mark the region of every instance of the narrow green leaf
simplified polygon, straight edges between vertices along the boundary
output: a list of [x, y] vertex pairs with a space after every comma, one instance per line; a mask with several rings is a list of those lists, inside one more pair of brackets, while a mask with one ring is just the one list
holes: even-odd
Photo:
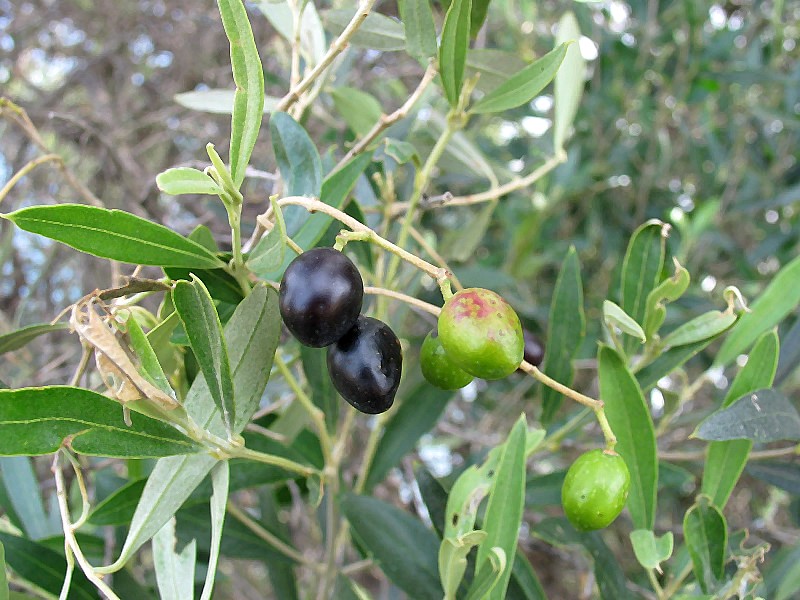
[[9, 589], [6, 571], [5, 553], [3, 544], [0, 541], [0, 600], [9, 600]]
[[661, 378], [666, 376], [703, 350], [716, 338], [708, 338], [708, 339], [692, 344], [671, 348], [661, 353], [659, 357], [636, 373], [639, 384], [643, 390], [647, 390], [654, 386]]
[[[349, 41], [351, 45], [385, 51], [396, 51], [406, 49], [405, 30], [403, 24], [391, 18], [376, 12], [371, 12], [363, 22]], [[352, 19], [356, 12], [351, 9], [335, 9], [327, 11], [324, 15], [324, 20], [332, 32], [337, 35], [345, 29]]]
[[608, 346], [601, 345], [598, 355], [598, 366], [600, 385], [600, 395], [605, 404], [605, 413], [618, 441], [615, 449], [624, 459], [631, 475], [630, 491], [627, 504], [635, 529], [650, 529], [654, 528], [658, 469], [655, 432], [651, 417], [641, 389], [617, 352]]
[[442, 591], [436, 570], [438, 542], [435, 535], [418, 520], [407, 513], [383, 501], [367, 496], [346, 495], [341, 502], [341, 508], [351, 527], [356, 540], [377, 562], [391, 581], [416, 600], [442, 600]]
[[167, 169], [156, 176], [156, 183], [159, 189], [163, 192], [171, 195], [194, 194], [222, 195], [223, 191], [209, 175], [197, 169], [185, 167]]
[[471, 108], [471, 112], [479, 114], [500, 112], [523, 105], [535, 97], [555, 76], [566, 54], [569, 44], [561, 44], [544, 56], [530, 64], [507, 80], [480, 100]]
[[[503, 549], [492, 546], [483, 562], [479, 562], [476, 568], [476, 572], [469, 589], [466, 600], [480, 600], [485, 598], [489, 598], [491, 593], [497, 589], [497, 585], [502, 578], [504, 573], [510, 570]], [[480, 545], [479, 550], [484, 546]]]
[[[19, 577], [46, 591], [54, 597], [59, 596], [66, 574], [66, 562], [64, 556], [38, 543], [0, 531], [0, 544], [4, 545], [5, 555], [5, 563]], [[68, 596], [70, 600], [97, 600], [97, 593], [95, 588], [85, 577], [80, 569], [76, 568], [73, 574]]]
[[308, 382], [313, 402], [325, 414], [325, 421], [329, 431], [334, 431], [338, 420], [340, 400], [331, 380], [327, 367], [326, 357], [327, 351], [326, 349], [301, 346], [300, 353], [304, 373]]
[[128, 337], [132, 347], [140, 363], [140, 367], [139, 371], [148, 381], [177, 402], [176, 395], [169, 382], [147, 337], [131, 312], [125, 322]]
[[511, 578], [507, 592], [506, 600], [547, 600], [544, 590], [531, 564], [525, 556], [523, 552], [517, 552], [514, 561], [512, 569]]
[[517, 540], [524, 506], [525, 490], [525, 468], [526, 422], [523, 414], [517, 421], [503, 446], [483, 521], [482, 527], [488, 535], [479, 547], [476, 562], [479, 567], [475, 578], [481, 577], [482, 567], [490, 557], [490, 552], [498, 548], [504, 553], [506, 566], [487, 598], [491, 600], [502, 600], [505, 596], [517, 547]]
[[420, 165], [420, 160], [419, 153], [414, 145], [405, 141], [388, 138], [384, 140], [383, 152], [399, 164], [404, 164], [413, 161], [416, 167]]
[[[632, 235], [623, 262], [621, 278], [621, 308], [638, 323], [644, 323], [648, 296], [656, 287], [659, 282], [664, 262], [666, 236], [669, 228], [659, 220], [651, 220], [639, 227]], [[626, 351], [630, 351], [635, 346], [631, 343], [626, 345]]]
[[[288, 113], [276, 112], [270, 118], [270, 129], [272, 144], [281, 177], [285, 184], [285, 194], [291, 196], [299, 196], [320, 197], [323, 178], [321, 159], [311, 139], [303, 128]], [[308, 219], [308, 213], [304, 208], [293, 206], [284, 210], [288, 234], [294, 237], [302, 223]]]
[[[235, 90], [225, 89], [207, 89], [180, 93], [176, 94], [173, 98], [176, 103], [184, 107], [192, 110], [214, 114], [232, 115], [235, 102]], [[281, 99], [269, 96], [265, 96], [263, 110], [265, 114], [274, 111]]]
[[228, 461], [221, 461], [212, 468], [211, 475], [213, 491], [210, 504], [211, 520], [211, 539], [207, 573], [200, 600], [210, 600], [215, 580], [220, 551], [223, 528], [229, 492], [230, 470]]
[[230, 151], [231, 173], [237, 190], [241, 185], [260, 129], [264, 104], [264, 75], [258, 51], [243, 0], [218, 0], [219, 9], [225, 31], [230, 43], [230, 54], [234, 81], [236, 88], [232, 117]]
[[126, 525], [130, 522], [143, 491], [146, 483], [146, 479], [139, 479], [128, 483], [118, 489], [93, 508], [88, 521], [97, 526], [111, 525], [116, 526]]
[[635, 321], [616, 304], [608, 300], [604, 300], [603, 305], [603, 315], [605, 323], [609, 327], [613, 327], [644, 342], [646, 339], [645, 334], [641, 326]]
[[[328, 47], [325, 38], [325, 32], [314, 2], [305, 2], [300, 24], [300, 46], [301, 54], [309, 68], [316, 66], [323, 57]], [[290, 43], [294, 42], [294, 17], [289, 3], [285, 0], [276, 3], [272, 0], [260, 0], [254, 4], [266, 17], [284, 39]]]
[[165, 275], [174, 281], [181, 280], [191, 280], [193, 276], [201, 280], [208, 290], [213, 299], [236, 305], [243, 299], [243, 291], [238, 281], [226, 270], [221, 268], [217, 269], [189, 269], [183, 268], [169, 267], [164, 269]]
[[490, 93], [519, 71], [525, 68], [528, 63], [520, 58], [519, 54], [492, 48], [471, 48], [468, 53], [465, 67], [467, 76], [480, 75], [475, 88], [485, 94]]
[[[585, 317], [583, 303], [583, 292], [580, 271], [580, 265], [575, 247], [571, 247], [563, 263], [557, 279], [551, 303], [543, 371], [549, 376], [566, 385], [570, 385], [573, 378], [572, 360], [581, 344], [585, 333]], [[545, 424], [550, 423], [561, 405], [563, 399], [562, 395], [548, 387], [543, 387], [542, 395], [543, 407], [541, 421]]]
[[471, 12], [471, 20], [470, 35], [472, 39], [476, 38], [487, 18], [489, 5], [491, 0], [473, 0]]
[[131, 413], [132, 426], [125, 426], [120, 403], [89, 390], [64, 386], [38, 387], [13, 390], [0, 390], [0, 455], [9, 456], [27, 455], [34, 456], [53, 453], [63, 445], [68, 445], [74, 452], [85, 455], [124, 458], [150, 458], [197, 452], [199, 448], [194, 442], [169, 425], [138, 413]]
[[68, 323], [55, 323], [57, 324], [41, 323], [27, 326], [0, 336], [0, 355], [12, 351], [22, 348], [36, 338], [42, 335], [55, 331], [65, 330], [69, 328]]
[[795, 496], [800, 496], [800, 464], [777, 461], [760, 461], [751, 461], [746, 468], [748, 474], [769, 484], [786, 491]]
[[231, 431], [235, 417], [234, 390], [227, 348], [224, 341], [221, 323], [212, 299], [208, 291], [199, 279], [194, 278], [193, 282], [180, 281], [176, 283], [173, 292], [173, 301], [190, 342], [191, 346], [215, 404], [221, 412], [226, 428]]
[[463, 84], [463, 79], [469, 43], [470, 23], [472, 0], [453, 0], [446, 14], [442, 31], [439, 53], [439, 69], [445, 94], [451, 106], [455, 107], [457, 105]]
[[[437, 389], [427, 383], [423, 383], [409, 393], [386, 425], [384, 432], [378, 444], [374, 460], [367, 477], [366, 490], [371, 489], [385, 478], [390, 469], [398, 465], [403, 457], [414, 449], [419, 439], [436, 425], [448, 402], [453, 397], [453, 393]], [[424, 406], [425, 410], [420, 412], [420, 406]]]
[[8, 496], [10, 505], [3, 508], [12, 508], [20, 520], [27, 537], [33, 540], [38, 540], [58, 534], [61, 530], [60, 518], [53, 519], [48, 517], [43, 503], [38, 479], [31, 463], [31, 459], [25, 456], [0, 457], [0, 475]]
[[685, 540], [690, 554], [695, 575], [703, 592], [708, 593], [714, 591], [717, 583], [723, 576], [728, 534], [726, 521], [718, 508], [708, 502], [707, 497], [701, 496], [697, 503], [688, 510], [684, 518], [683, 527]]
[[399, 10], [405, 29], [406, 47], [407, 53], [421, 63], [426, 64], [430, 58], [436, 55], [437, 50], [436, 31], [430, 4], [430, 0], [399, 0]]
[[[228, 347], [237, 406], [233, 434], [241, 432], [258, 406], [269, 376], [280, 332], [281, 325], [277, 305], [277, 292], [261, 284], [256, 286], [248, 297], [240, 303], [225, 328], [225, 340]], [[217, 462], [213, 457], [203, 454], [159, 460], [149, 478], [136, 509], [123, 550], [113, 567], [123, 564], [172, 517]], [[219, 436], [224, 432], [221, 416], [212, 399], [203, 375], [199, 374], [195, 380], [184, 402], [186, 410], [200, 426]]]
[[653, 569], [661, 573], [660, 563], [669, 559], [672, 554], [674, 541], [672, 532], [668, 532], [659, 537], [655, 535], [653, 531], [644, 529], [638, 529], [630, 532], [630, 538], [635, 555], [640, 565], [647, 569]]
[[171, 518], [153, 537], [153, 560], [160, 599], [165, 600], [182, 600], [194, 597], [194, 577], [196, 554], [196, 545], [194, 540], [185, 546], [179, 553], [176, 548], [175, 527], [175, 519]]
[[743, 395], [728, 407], [717, 411], [702, 421], [691, 436], [699, 439], [720, 441], [724, 440], [747, 439], [754, 442], [765, 443], [783, 440], [800, 441], [800, 415], [789, 399], [777, 390], [769, 389], [762, 389]]
[[383, 112], [380, 102], [373, 96], [365, 91], [350, 87], [342, 86], [331, 89], [330, 93], [336, 109], [353, 132], [359, 136], [363, 136], [367, 134], [382, 116]]
[[[703, 474], [701, 492], [711, 498], [711, 502], [720, 509], [724, 508], [746, 464], [752, 445], [751, 440], [732, 440], [721, 442], [710, 442]], [[779, 340], [776, 331], [763, 334], [750, 353], [746, 364], [739, 372], [731, 385], [722, 404], [723, 408], [730, 406], [737, 398], [763, 388], [772, 386], [779, 358]]]
[[673, 258], [675, 271], [673, 276], [663, 280], [648, 296], [646, 306], [643, 328], [647, 341], [653, 340], [666, 317], [666, 309], [665, 304], [676, 300], [682, 296], [688, 288], [690, 281], [690, 276], [687, 270], [678, 263], [677, 259]]
[[585, 84], [586, 68], [586, 63], [581, 54], [578, 42], [581, 34], [576, 18], [572, 12], [568, 11], [562, 17], [559, 23], [556, 36], [556, 44], [563, 44], [570, 41], [574, 42], [568, 48], [562, 64], [563, 68], [559, 69], [555, 76], [554, 95], [555, 112], [554, 121], [554, 146], [557, 152], [563, 150], [580, 103]]
[[772, 328], [800, 304], [800, 286], [796, 284], [800, 279], [800, 256], [782, 267], [759, 297], [750, 306], [750, 311], [744, 314], [730, 333], [726, 338], [714, 361], [714, 366], [725, 366], [746, 350], [762, 333]]
[[419, 465], [415, 470], [416, 479], [420, 492], [422, 498], [430, 516], [434, 529], [440, 539], [443, 537], [445, 524], [446, 506], [448, 499], [447, 491], [425, 466]]
[[63, 243], [83, 252], [96, 256], [133, 264], [195, 268], [208, 268], [223, 267], [224, 263], [206, 249], [166, 227], [122, 211], [75, 204], [54, 205], [29, 207], [1, 216], [13, 222], [22, 229]]
[[678, 327], [663, 339], [664, 347], [673, 347], [693, 344], [709, 338], [713, 338], [727, 330], [735, 323], [738, 318], [736, 314], [714, 310], [698, 316]]
[[600, 593], [598, 597], [607, 600], [631, 600], [634, 596], [627, 588], [627, 580], [615, 555], [605, 543], [599, 532], [580, 533], [571, 526], [566, 518], [547, 518], [537, 524], [532, 530], [533, 535], [557, 547], [568, 547], [574, 545], [581, 545], [588, 551], [594, 562], [594, 573]]

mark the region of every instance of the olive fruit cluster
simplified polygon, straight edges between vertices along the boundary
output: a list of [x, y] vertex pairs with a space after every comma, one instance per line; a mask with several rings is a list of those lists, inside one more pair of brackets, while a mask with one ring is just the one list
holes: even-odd
[[292, 334], [304, 345], [318, 348], [327, 347], [327, 367], [334, 387], [347, 402], [362, 412], [374, 415], [390, 409], [400, 382], [402, 366], [402, 354], [399, 339], [383, 321], [361, 315], [363, 300], [363, 281], [355, 265], [343, 253], [331, 248], [316, 248], [302, 254], [293, 260], [287, 268], [280, 285], [279, 306], [283, 322]]
[[630, 475], [624, 459], [618, 454], [612, 451], [597, 449], [586, 452], [578, 457], [568, 470], [562, 488], [562, 505], [568, 519], [578, 531], [589, 531], [604, 528], [616, 519], [626, 503], [630, 484]]
[[457, 389], [469, 383], [473, 376], [485, 379], [500, 379], [514, 372], [523, 360], [525, 343], [521, 324], [513, 308], [495, 292], [480, 288], [468, 288], [457, 293], [447, 300], [439, 316], [437, 330], [428, 335], [422, 347], [420, 360], [423, 374], [430, 383], [444, 389]]

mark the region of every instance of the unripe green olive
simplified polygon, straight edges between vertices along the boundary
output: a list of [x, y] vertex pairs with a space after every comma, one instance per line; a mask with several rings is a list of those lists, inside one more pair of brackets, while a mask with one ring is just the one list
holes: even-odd
[[524, 350], [523, 332], [518, 316], [507, 302], [493, 291], [481, 288], [469, 288], [454, 294], [443, 306], [438, 322], [439, 337], [444, 350], [452, 361], [468, 373], [484, 379], [500, 379], [514, 372], [522, 362]]
[[447, 355], [439, 340], [438, 333], [434, 330], [427, 335], [422, 345], [420, 353], [420, 366], [423, 375], [428, 382], [441, 389], [448, 390], [455, 390], [464, 387], [473, 380], [473, 376], [458, 367]]
[[626, 503], [630, 484], [630, 474], [623, 458], [617, 453], [596, 449], [584, 453], [570, 466], [562, 487], [562, 505], [569, 521], [580, 531], [590, 531], [606, 527], [617, 518]]

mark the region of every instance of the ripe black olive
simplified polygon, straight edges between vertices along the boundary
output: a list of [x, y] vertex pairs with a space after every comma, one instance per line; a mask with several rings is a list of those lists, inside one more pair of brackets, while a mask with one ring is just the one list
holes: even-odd
[[395, 394], [400, 382], [402, 366], [402, 354], [399, 340], [389, 326], [377, 319], [360, 316], [353, 328], [334, 344], [329, 347], [327, 354], [327, 364], [332, 383], [342, 397], [355, 408], [367, 414], [377, 414], [388, 410], [393, 403]]
[[527, 329], [523, 329], [524, 345], [524, 360], [537, 367], [543, 363], [545, 349], [542, 341], [534, 334]]
[[360, 313], [363, 300], [363, 281], [355, 265], [342, 253], [331, 248], [316, 248], [303, 253], [293, 260], [287, 268], [281, 282], [279, 300], [280, 313], [286, 326], [303, 345], [314, 347], [328, 346], [343, 336], [354, 324]]

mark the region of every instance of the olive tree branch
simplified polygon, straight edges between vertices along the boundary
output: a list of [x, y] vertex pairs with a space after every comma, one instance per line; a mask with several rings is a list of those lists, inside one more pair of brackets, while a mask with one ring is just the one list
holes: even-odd
[[14, 174], [0, 191], [0, 204], [15, 185], [24, 177], [38, 166], [44, 163], [52, 161], [59, 163], [61, 162], [61, 157], [56, 154], [47, 154], [31, 160], [27, 163]]
[[425, 72], [417, 87], [402, 106], [390, 114], [383, 114], [368, 133], [361, 139], [356, 144], [335, 167], [334, 171], [338, 170], [342, 166], [355, 156], [362, 152], [384, 131], [389, 127], [398, 121], [406, 117], [413, 107], [422, 96], [424, 92], [437, 73], [437, 69], [435, 63], [430, 63]]
[[[424, 203], [424, 208], [434, 208], [472, 205], [498, 199], [506, 195], [532, 185], [566, 160], [566, 153], [562, 152], [548, 159], [533, 171], [524, 177], [514, 179], [504, 184], [479, 193], [462, 196], [456, 196], [446, 195], [439, 199]], [[401, 214], [412, 209], [410, 203], [398, 203], [391, 208], [394, 215]]]
[[276, 111], [285, 111], [301, 98], [300, 97], [328, 67], [333, 61], [347, 46], [349, 41], [369, 14], [376, 0], [362, 0], [356, 13], [346, 27], [333, 43], [326, 54], [312, 70], [277, 103]]

